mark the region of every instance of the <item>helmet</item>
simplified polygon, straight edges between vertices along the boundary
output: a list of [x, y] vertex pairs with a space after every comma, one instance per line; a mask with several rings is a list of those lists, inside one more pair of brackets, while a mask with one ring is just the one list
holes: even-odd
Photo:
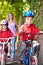
[[6, 20], [2, 20], [0, 24], [3, 25], [4, 24], [8, 25], [8, 21]]
[[34, 17], [34, 16], [33, 12], [29, 11], [24, 12], [24, 15], [22, 16], [27, 17]]

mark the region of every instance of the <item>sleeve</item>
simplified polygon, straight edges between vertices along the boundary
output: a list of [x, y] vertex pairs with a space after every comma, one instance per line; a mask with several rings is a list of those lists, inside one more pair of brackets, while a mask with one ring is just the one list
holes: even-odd
[[34, 28], [34, 32], [35, 34], [39, 34], [40, 32], [40, 31], [35, 25]]
[[2, 31], [0, 29], [0, 39], [2, 35]]
[[15, 23], [16, 32], [18, 32], [18, 25], [19, 24]]

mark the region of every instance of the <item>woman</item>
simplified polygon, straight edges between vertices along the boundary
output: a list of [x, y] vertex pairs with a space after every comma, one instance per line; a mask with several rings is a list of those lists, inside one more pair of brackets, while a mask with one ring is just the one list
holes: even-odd
[[11, 55], [12, 61], [14, 58], [15, 48], [15, 44], [17, 35], [18, 29], [18, 25], [14, 18], [13, 14], [11, 13], [8, 14], [8, 20], [7, 18], [8, 22], [8, 26], [10, 30], [11, 30], [15, 37], [14, 38], [12, 42], [11, 40], [12, 44], [12, 48]]

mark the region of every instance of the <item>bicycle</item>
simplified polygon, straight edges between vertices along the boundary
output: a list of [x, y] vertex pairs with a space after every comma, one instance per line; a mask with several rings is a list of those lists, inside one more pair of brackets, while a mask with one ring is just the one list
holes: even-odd
[[[38, 58], [40, 47], [40, 45], [35, 43], [34, 40], [36, 39], [33, 39], [29, 40], [26, 41], [26, 39], [24, 42], [26, 46], [26, 51], [25, 55], [26, 55], [24, 63], [26, 65], [38, 65]], [[29, 33], [22, 32], [22, 33], [27, 35], [27, 38]], [[34, 41], [34, 45], [33, 43]], [[39, 34], [38, 35], [39, 37]]]
[[5, 48], [5, 45], [7, 45], [9, 41], [10, 40], [14, 37], [9, 37], [11, 38], [0, 38], [0, 63], [1, 65], [5, 65], [6, 63], [7, 57], [7, 53], [8, 51], [5, 50], [9, 48], [6, 46]]

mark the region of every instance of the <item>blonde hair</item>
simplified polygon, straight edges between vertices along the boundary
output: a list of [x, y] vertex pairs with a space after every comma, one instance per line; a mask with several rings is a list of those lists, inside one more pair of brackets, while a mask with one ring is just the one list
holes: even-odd
[[16, 22], [16, 21], [12, 12], [11, 11], [8, 15], [7, 17], [7, 21], [11, 21], [10, 20], [9, 14], [13, 15], [12, 16], [12, 21], [15, 22]]
[[13, 15], [12, 16], [12, 20], [14, 20], [14, 16], [12, 12], [11, 11], [8, 15], [7, 19], [9, 22], [10, 19], [9, 14]]

